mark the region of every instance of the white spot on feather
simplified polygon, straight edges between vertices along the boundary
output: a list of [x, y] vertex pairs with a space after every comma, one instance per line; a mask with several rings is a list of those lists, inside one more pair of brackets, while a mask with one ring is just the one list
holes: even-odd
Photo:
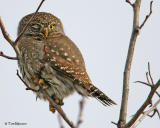
[[51, 52], [55, 52], [55, 50], [53, 49], [51, 49]]
[[69, 58], [66, 59], [69, 61], [71, 61], [71, 59]]
[[65, 51], [64, 56], [68, 56], [68, 52], [67, 54]]

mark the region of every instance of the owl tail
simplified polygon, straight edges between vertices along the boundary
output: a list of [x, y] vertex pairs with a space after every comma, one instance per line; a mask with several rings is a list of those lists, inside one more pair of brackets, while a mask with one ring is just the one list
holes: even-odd
[[103, 104], [103, 105], [108, 106], [112, 105], [116, 105], [117, 104], [113, 101], [101, 91], [93, 85], [90, 85], [90, 92], [89, 92], [91, 96], [95, 98]]

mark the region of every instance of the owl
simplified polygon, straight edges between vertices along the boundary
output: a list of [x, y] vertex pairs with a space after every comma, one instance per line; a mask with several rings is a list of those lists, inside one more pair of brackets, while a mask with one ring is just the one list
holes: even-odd
[[[77, 92], [81, 95], [87, 97], [93, 97], [99, 100], [102, 104], [107, 105], [117, 104], [113, 101], [101, 91], [93, 85], [86, 71], [84, 60], [80, 51], [74, 43], [65, 35], [61, 21], [55, 16], [49, 13], [43, 12], [38, 12], [36, 16], [32, 21], [20, 40], [16, 43], [16, 49], [18, 52], [18, 63], [23, 79], [31, 89], [37, 90], [36, 94], [38, 98], [42, 99], [46, 99], [40, 89], [45, 89], [49, 96], [54, 100], [57, 105], [63, 105], [63, 99], [68, 96], [72, 94], [73, 92]], [[33, 13], [22, 18], [19, 24], [18, 29], [18, 35], [20, 34], [27, 23], [31, 17], [32, 17]], [[55, 113], [55, 108], [50, 104], [50, 110]]]

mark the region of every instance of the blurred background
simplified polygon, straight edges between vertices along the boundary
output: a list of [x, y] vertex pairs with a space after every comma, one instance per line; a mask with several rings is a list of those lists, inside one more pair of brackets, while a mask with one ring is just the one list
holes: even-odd
[[[119, 113], [121, 101], [123, 74], [132, 28], [133, 15], [132, 8], [123, 0], [112, 1], [100, 0], [46, 0], [40, 10], [41, 11], [49, 12], [60, 18], [63, 24], [66, 35], [79, 47], [84, 57], [88, 74], [95, 85], [102, 90], [119, 105], [115, 106], [109, 107], [104, 106], [96, 100], [92, 98], [86, 99], [86, 103], [83, 115], [83, 122], [80, 128], [110, 128], [117, 127], [110, 122], [112, 121], [117, 122], [119, 117]], [[30, 91], [26, 91], [23, 84], [16, 75], [16, 71], [18, 68], [17, 61], [7, 59], [0, 57], [0, 128], [45, 128], [60, 128], [59, 124], [57, 120], [57, 114], [52, 114], [49, 110], [48, 103], [41, 100], [36, 100], [36, 96]], [[146, 81], [145, 73], [147, 70], [147, 63], [150, 62], [152, 76], [155, 82], [156, 83], [160, 77], [160, 62], [159, 58], [160, 50], [160, 14], [159, 16], [160, 8], [159, 0], [154, 0], [153, 7], [153, 13], [141, 31], [137, 40], [130, 78], [130, 89], [128, 111], [127, 119], [129, 120], [135, 113], [147, 97], [150, 90], [150, 88], [140, 84], [136, 84], [133, 82], [139, 80], [142, 81]], [[30, 13], [33, 13], [36, 9], [41, 0], [7, 0], [3, 1], [1, 0], [0, 5], [0, 15], [9, 34], [10, 34], [11, 38], [15, 40], [17, 36], [17, 29], [18, 23], [22, 17]], [[82, 98], [76, 92], [75, 94], [65, 99], [63, 109], [74, 123], [76, 122], [79, 110], [79, 102]], [[160, 124], [159, 118], [156, 114], [152, 119], [148, 117], [137, 127], [139, 128], [158, 128]], [[1, 51], [10, 56], [15, 56], [15, 53], [11, 46], [5, 40], [0, 31], [0, 51]], [[145, 17], [149, 12], [150, 1], [142, 1], [140, 16], [140, 23], [142, 23]], [[14, 122], [27, 123], [27, 125], [17, 126], [6, 126], [4, 122]], [[154, 102], [159, 98], [155, 95], [153, 102]], [[69, 128], [69, 127], [63, 120], [65, 128]], [[160, 104], [158, 108], [160, 109]]]

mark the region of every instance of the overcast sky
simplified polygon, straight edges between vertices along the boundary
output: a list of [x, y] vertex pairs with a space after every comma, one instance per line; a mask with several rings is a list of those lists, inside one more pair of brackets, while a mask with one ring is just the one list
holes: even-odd
[[[112, 128], [117, 127], [110, 123], [112, 121], [117, 122], [119, 117], [119, 112], [121, 100], [123, 74], [126, 57], [131, 33], [133, 16], [132, 9], [129, 5], [125, 3], [125, 0], [107, 1], [109, 0], [46, 0], [40, 11], [49, 12], [60, 18], [63, 24], [66, 35], [79, 47], [84, 57], [88, 74], [95, 85], [102, 90], [118, 104], [117, 106], [109, 107], [105, 107], [96, 100], [92, 98], [87, 99], [83, 117], [83, 123], [80, 128]], [[17, 62], [13, 60], [8, 60], [4, 58], [0, 57], [0, 117], [0, 128], [9, 128], [12, 126], [5, 126], [4, 122], [13, 122], [28, 123], [24, 126], [14, 126], [11, 128], [60, 128], [57, 119], [57, 112], [54, 116], [49, 110], [48, 103], [40, 100], [36, 101], [36, 96], [30, 91], [26, 91], [23, 84], [16, 75], [16, 70], [18, 69]], [[147, 70], [147, 66], [148, 60], [151, 64], [151, 70], [153, 78], [155, 82], [160, 78], [160, 62], [159, 58], [160, 40], [160, 7], [159, 0], [154, 0], [153, 7], [153, 13], [141, 31], [136, 44], [131, 73], [129, 102], [127, 119], [129, 120], [135, 113], [145, 100], [150, 90], [149, 88], [143, 85], [132, 83], [138, 80], [146, 81], [145, 73]], [[36, 9], [41, 0], [1, 0], [0, 5], [0, 15], [4, 23], [7, 30], [11, 34], [12, 39], [16, 39], [16, 36], [18, 23], [22, 17], [30, 13], [33, 13]], [[74, 95], [70, 96], [64, 100], [65, 105], [62, 107], [72, 121], [76, 122], [79, 108], [79, 101], [81, 98], [76, 92]], [[159, 128], [160, 124], [158, 116], [151, 118], [147, 117], [137, 128]], [[13, 49], [10, 46], [3, 38], [2, 34], [0, 32], [0, 51], [3, 51], [6, 55], [15, 56]], [[142, 22], [149, 11], [149, 1], [145, 1], [143, 0], [141, 8], [140, 23]], [[152, 102], [154, 102], [158, 99], [156, 95]], [[69, 127], [64, 121], [65, 128]], [[160, 109], [160, 104], [158, 108]]]

